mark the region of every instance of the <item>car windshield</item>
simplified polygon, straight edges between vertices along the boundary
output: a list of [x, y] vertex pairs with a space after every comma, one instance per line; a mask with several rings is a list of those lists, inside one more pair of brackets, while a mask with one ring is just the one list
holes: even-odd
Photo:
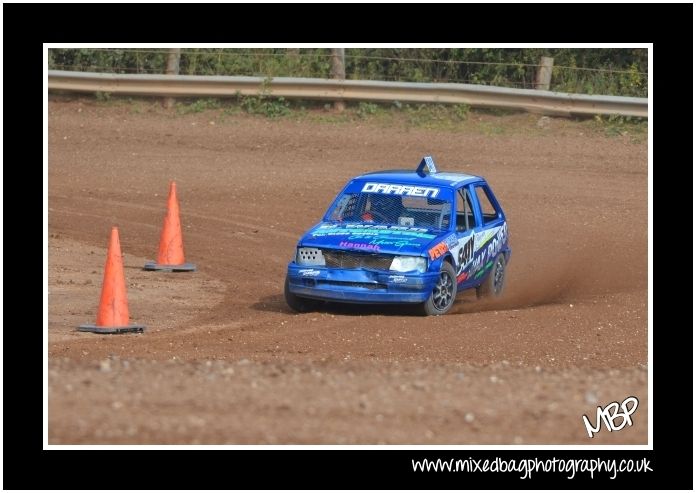
[[419, 197], [360, 192], [354, 193], [345, 192], [338, 198], [333, 209], [329, 211], [328, 220], [339, 222], [353, 222], [403, 226], [442, 230], [448, 229], [450, 223], [451, 205], [449, 201], [427, 197]]

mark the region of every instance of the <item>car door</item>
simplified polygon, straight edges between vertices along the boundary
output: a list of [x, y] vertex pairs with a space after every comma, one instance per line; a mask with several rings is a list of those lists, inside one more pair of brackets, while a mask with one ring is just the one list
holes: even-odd
[[457, 190], [456, 197], [456, 217], [455, 232], [457, 239], [457, 245], [453, 251], [456, 264], [458, 290], [465, 288], [470, 284], [469, 279], [470, 269], [474, 255], [475, 229], [476, 225], [474, 211], [472, 206], [471, 193], [467, 187], [462, 187]]
[[468, 193], [473, 200], [473, 205], [475, 221], [473, 240], [473, 258], [467, 272], [467, 278], [470, 287], [479, 285], [492, 265], [495, 257], [506, 246], [507, 234], [507, 226], [504, 214], [490, 188], [485, 182], [478, 182], [467, 186]]

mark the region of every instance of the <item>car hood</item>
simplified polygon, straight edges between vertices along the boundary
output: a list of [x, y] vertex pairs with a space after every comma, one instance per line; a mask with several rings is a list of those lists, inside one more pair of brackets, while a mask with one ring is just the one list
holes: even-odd
[[412, 255], [425, 255], [429, 247], [436, 244], [448, 236], [448, 232], [423, 228], [378, 225], [370, 223], [338, 223], [324, 222], [315, 226], [302, 237], [299, 244], [301, 246], [347, 250], [376, 253]]

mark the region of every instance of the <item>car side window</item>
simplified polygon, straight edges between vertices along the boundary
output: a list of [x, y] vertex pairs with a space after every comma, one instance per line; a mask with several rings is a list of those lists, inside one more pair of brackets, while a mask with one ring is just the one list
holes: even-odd
[[482, 215], [483, 226], [498, 219], [499, 215], [491, 200], [490, 200], [488, 187], [481, 185], [477, 185], [475, 189]]
[[456, 230], [459, 232], [463, 232], [471, 229], [474, 225], [474, 221], [470, 197], [467, 188], [462, 188], [458, 190], [457, 197], [457, 219]]

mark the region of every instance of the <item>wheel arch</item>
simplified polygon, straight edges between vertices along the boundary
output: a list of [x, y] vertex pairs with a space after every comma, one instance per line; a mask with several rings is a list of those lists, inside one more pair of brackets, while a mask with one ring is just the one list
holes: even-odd
[[452, 256], [451, 252], [449, 252], [443, 256], [443, 262], [447, 262], [450, 263], [453, 268], [455, 268], [455, 272], [456, 270], [456, 266], [453, 255]]
[[431, 262], [429, 270], [439, 272], [442, 266], [442, 262], [447, 262], [454, 268], [456, 273], [456, 265], [452, 253], [448, 251], [445, 255]]

